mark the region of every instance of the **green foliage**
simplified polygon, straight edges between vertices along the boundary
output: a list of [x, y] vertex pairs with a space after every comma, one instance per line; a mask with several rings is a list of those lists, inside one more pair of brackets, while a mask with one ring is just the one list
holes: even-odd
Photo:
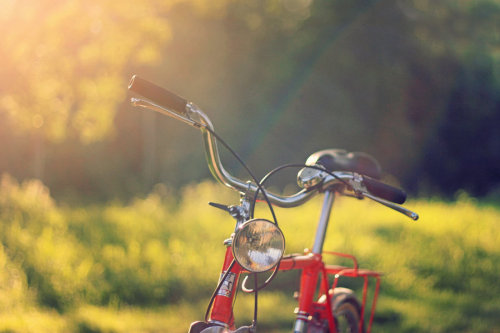
[[9, 257], [17, 267], [21, 267], [23, 272], [19, 275], [21, 285], [29, 285], [26, 291], [27, 297], [33, 292], [40, 304], [61, 310], [68, 305], [77, 302], [92, 291], [87, 281], [91, 276], [89, 268], [92, 264], [92, 259], [86, 253], [72, 233], [68, 232], [68, 225], [66, 220], [54, 203], [46, 187], [38, 181], [30, 181], [19, 185], [11, 178], [3, 175], [0, 187], [0, 200], [2, 208], [0, 214], [1, 240]]
[[[55, 204], [46, 187], [37, 181], [19, 183], [3, 175], [0, 188], [0, 331], [71, 331], [92, 332], [153, 331], [183, 332], [191, 321], [202, 319], [205, 305], [219, 276], [224, 250], [222, 242], [233, 230], [233, 221], [224, 213], [204, 204], [211, 200], [229, 204], [235, 204], [238, 198], [229, 191], [221, 191], [221, 186], [207, 182], [176, 192], [159, 186], [146, 198], [137, 198], [127, 204], [115, 202], [105, 206], [66, 207]], [[357, 256], [361, 266], [384, 272], [380, 298], [375, 319], [375, 331], [394, 332], [493, 332], [500, 327], [496, 314], [500, 311], [496, 268], [500, 265], [500, 239], [496, 231], [500, 213], [498, 207], [481, 204], [463, 194], [455, 203], [422, 200], [410, 202], [409, 206], [421, 214], [421, 219], [415, 223], [376, 204], [347, 198], [336, 201], [324, 250], [352, 253]], [[294, 301], [291, 296], [298, 286], [298, 274], [282, 273], [260, 297], [260, 322], [266, 331], [285, 331], [292, 326]], [[318, 198], [297, 209], [277, 209], [278, 219], [286, 237], [287, 252], [299, 252], [312, 245], [321, 202]], [[244, 324], [251, 320], [253, 298], [241, 294], [236, 303], [238, 322]], [[343, 279], [343, 284], [358, 290], [360, 283]], [[264, 207], [259, 207], [257, 215], [264, 218], [269, 214]], [[328, 263], [340, 263], [336, 258], [325, 256]], [[39, 324], [37, 330], [29, 320], [34, 318]]]
[[[493, 0], [463, 1], [447, 0], [321, 1], [299, 0], [212, 1], [186, 0], [151, 0], [117, 5], [112, 1], [99, 2], [44, 0], [36, 2], [7, 0], [0, 15], [0, 56], [3, 65], [0, 69], [0, 140], [11, 143], [0, 152], [0, 168], [22, 179], [35, 177], [43, 180], [58, 199], [70, 195], [76, 200], [131, 198], [138, 193], [148, 193], [158, 181], [177, 186], [208, 177], [197, 135], [173, 121], [159, 120], [157, 116], [134, 111], [126, 106], [126, 83], [132, 73], [137, 73], [194, 101], [211, 116], [220, 134], [239, 152], [259, 175], [283, 162], [302, 162], [310, 154], [323, 148], [342, 148], [373, 153], [388, 173], [396, 176], [413, 192], [454, 194], [457, 189], [465, 188], [475, 195], [484, 195], [498, 187], [498, 174], [493, 166], [498, 163], [498, 134], [494, 125], [497, 121], [500, 64], [497, 29], [500, 6]], [[229, 166], [239, 172], [239, 167], [229, 161]], [[470, 168], [481, 169], [471, 174]]]
[[[0, 192], [1, 196], [2, 243], [7, 250], [2, 250], [2, 263], [9, 268], [3, 278], [15, 287], [16, 295], [22, 296], [27, 284], [34, 290], [40, 304], [61, 310], [85, 302], [97, 304], [125, 304], [146, 305], [172, 303], [186, 296], [194, 297], [204, 290], [218, 274], [218, 267], [207, 267], [202, 277], [193, 278], [205, 254], [215, 252], [220, 255], [215, 245], [221, 242], [211, 231], [213, 227], [209, 221], [221, 219], [220, 213], [197, 208], [199, 200], [209, 201], [208, 195], [212, 194], [211, 183], [192, 188], [187, 188], [183, 197], [197, 196], [197, 199], [175, 208], [174, 199], [160, 188], [144, 199], [137, 199], [128, 205], [114, 204], [104, 207], [59, 208], [55, 205], [46, 188], [38, 181], [25, 182], [21, 186], [8, 176], [3, 176]], [[9, 282], [18, 271], [22, 272], [16, 281]], [[195, 278], [197, 284], [187, 284]], [[10, 260], [15, 264], [10, 268]], [[226, 231], [231, 230], [228, 223]], [[198, 248], [189, 245], [198, 244]]]
[[[121, 88], [125, 83], [123, 72], [125, 66], [131, 64], [147, 64], [158, 60], [158, 48], [170, 35], [165, 21], [158, 18], [149, 5], [142, 3], [129, 3], [118, 6], [111, 1], [103, 1], [98, 4], [79, 1], [40, 1], [35, 4], [25, 1], [8, 1], [0, 17], [0, 31], [5, 37], [0, 44], [0, 53], [7, 65], [2, 67], [2, 95], [0, 99], [0, 107], [20, 129], [39, 132], [53, 141], [61, 141], [70, 133], [77, 133], [83, 142], [87, 143], [102, 139], [111, 132], [117, 105], [124, 97], [125, 91]], [[123, 33], [124, 29], [132, 24], [135, 29]], [[137, 15], [147, 16], [148, 20], [137, 20]]]

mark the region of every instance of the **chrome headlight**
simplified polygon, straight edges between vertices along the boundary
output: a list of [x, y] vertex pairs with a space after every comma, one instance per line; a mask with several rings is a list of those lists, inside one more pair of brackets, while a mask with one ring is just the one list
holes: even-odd
[[236, 260], [244, 269], [253, 272], [263, 272], [271, 269], [277, 265], [283, 256], [285, 246], [285, 242], [283, 234], [276, 224], [264, 219], [254, 219], [246, 222], [239, 227], [234, 237], [233, 244], [233, 253]]

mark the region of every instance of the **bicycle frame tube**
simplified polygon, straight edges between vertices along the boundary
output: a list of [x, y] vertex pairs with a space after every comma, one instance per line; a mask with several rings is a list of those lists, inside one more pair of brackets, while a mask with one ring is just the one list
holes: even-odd
[[[313, 302], [319, 275], [322, 274], [321, 283], [322, 290], [328, 291], [328, 287], [327, 272], [323, 263], [321, 254], [310, 253], [308, 254], [285, 258], [280, 263], [279, 271], [302, 270], [299, 300], [299, 310], [296, 324], [306, 329], [309, 314], [314, 313]], [[245, 270], [236, 262], [230, 271], [216, 297], [215, 298], [210, 317], [210, 322], [230, 329], [234, 329], [234, 319], [232, 309], [233, 302], [239, 278], [242, 273], [250, 273]], [[221, 278], [224, 276], [232, 262], [233, 256], [231, 247], [227, 247], [226, 254], [221, 274]], [[335, 324], [330, 310], [326, 316], [329, 320], [330, 327], [334, 333]], [[330, 300], [327, 297], [326, 310], [331, 308]], [[305, 332], [303, 329], [294, 332]]]
[[[334, 252], [324, 252], [326, 254], [352, 258], [355, 267], [350, 267], [326, 265], [323, 261], [323, 248], [327, 228], [336, 192], [326, 190], [321, 213], [316, 233], [313, 251], [304, 254], [285, 257], [280, 261], [279, 271], [301, 270], [300, 291], [298, 299], [298, 309], [294, 326], [294, 333], [306, 333], [309, 325], [314, 325], [327, 322], [330, 332], [336, 332], [336, 325], [332, 310], [333, 291], [337, 286], [339, 276], [345, 276], [353, 278], [364, 278], [363, 298], [361, 308], [360, 330], [363, 325], [367, 300], [368, 278], [376, 278], [376, 286], [371, 308], [370, 319], [367, 332], [370, 332], [380, 283], [380, 274], [376, 272], [358, 269], [357, 261], [353, 256]], [[228, 242], [220, 279], [225, 277], [223, 284], [215, 297], [210, 317], [210, 323], [229, 329], [234, 331], [233, 303], [240, 275], [244, 273], [251, 273], [244, 269], [236, 262], [231, 266], [234, 259], [230, 243]], [[331, 286], [328, 277], [335, 276], [334, 281]], [[320, 302], [314, 298], [325, 295]], [[319, 286], [319, 295], [316, 294]]]
[[[312, 253], [309, 260], [304, 258], [305, 265], [302, 270], [300, 291], [299, 300], [299, 309], [294, 327], [294, 332], [305, 332], [309, 320], [309, 316], [313, 311], [312, 307], [319, 276], [322, 273], [321, 287], [328, 296], [328, 282], [324, 264], [322, 260], [322, 252], [326, 234], [329, 219], [335, 196], [334, 192], [326, 190], [323, 205], [317, 229]], [[323, 311], [323, 318], [327, 317], [331, 332], [335, 332], [335, 325], [331, 310], [330, 298], [326, 296], [326, 307], [327, 311]]]
[[[375, 291], [373, 297], [368, 326], [366, 332], [370, 332], [374, 315], [380, 283], [380, 273], [374, 271], [359, 269], [355, 258], [351, 255], [334, 252], [324, 252], [326, 254], [351, 258], [354, 263], [353, 267], [329, 265], [324, 264], [322, 255], [310, 252], [302, 255], [287, 256], [281, 260], [279, 271], [302, 270], [301, 277], [297, 316], [294, 328], [294, 333], [302, 333], [307, 332], [307, 326], [311, 320], [311, 316], [318, 315], [319, 319], [328, 321], [330, 332], [336, 332], [335, 320], [332, 311], [332, 298], [327, 296], [322, 304], [314, 300], [317, 288], [319, 283], [319, 295], [331, 296], [329, 291], [335, 290], [340, 276], [364, 279], [363, 294], [361, 313], [361, 326], [363, 324], [367, 301], [368, 279], [372, 278], [376, 279]], [[211, 323], [233, 330], [235, 329], [232, 308], [239, 277], [243, 273], [250, 273], [235, 263], [215, 299], [210, 318]], [[228, 246], [222, 271], [221, 279], [233, 261], [232, 249]], [[327, 278], [334, 276], [333, 283]]]
[[312, 253], [321, 254], [323, 248], [326, 232], [331, 211], [335, 196], [335, 193], [329, 190], [326, 190], [322, 210], [316, 233], [315, 240]]
[[[322, 275], [321, 284], [322, 290], [326, 290], [328, 296], [328, 284], [327, 275], [321, 254], [325, 238], [328, 222], [335, 196], [334, 192], [330, 191], [326, 191], [323, 206], [316, 233], [314, 247], [312, 253], [305, 255], [288, 258], [284, 258], [281, 262], [279, 269], [281, 271], [302, 269], [299, 302], [299, 309], [294, 330], [296, 332], [303, 332], [307, 327], [308, 317], [313, 311], [313, 301], [315, 294], [319, 276]], [[210, 322], [232, 329], [234, 324], [232, 309], [235, 290], [241, 273], [245, 272], [237, 262], [231, 269], [222, 285], [215, 298], [210, 318]], [[221, 274], [222, 279], [234, 259], [231, 246], [227, 246], [223, 268]], [[323, 317], [328, 319], [331, 330], [334, 331], [335, 326], [332, 313], [329, 309]], [[327, 296], [326, 305], [326, 310], [331, 308], [330, 299]]]
[[[225, 279], [215, 298], [210, 317], [210, 322], [223, 326], [227, 328], [234, 329], [234, 320], [232, 306], [235, 294], [242, 268], [236, 261]], [[221, 274], [221, 279], [223, 278], [234, 259], [231, 246], [227, 246], [226, 251], [225, 258]]]
[[[322, 289], [326, 289], [326, 293], [328, 296], [328, 284], [327, 277], [324, 270], [324, 265], [321, 254], [312, 253], [311, 255], [302, 257], [294, 258], [296, 260], [298, 259], [301, 263], [302, 269], [299, 298], [298, 302], [299, 304], [297, 315], [294, 327], [294, 333], [305, 333], [307, 330], [307, 326], [311, 316], [315, 311], [313, 302], [320, 273], [322, 274], [321, 283]], [[326, 311], [321, 311], [323, 316], [328, 319], [330, 329], [331, 333], [336, 331], [333, 317], [330, 310]], [[322, 308], [331, 309], [330, 299], [327, 296], [326, 303]], [[293, 268], [294, 269], [299, 269], [299, 267]]]

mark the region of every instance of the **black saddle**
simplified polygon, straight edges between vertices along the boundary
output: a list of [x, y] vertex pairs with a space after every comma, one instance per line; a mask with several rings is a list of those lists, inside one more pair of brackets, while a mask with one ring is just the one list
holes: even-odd
[[326, 168], [329, 172], [338, 171], [347, 171], [354, 172], [377, 179], [381, 178], [381, 167], [374, 157], [366, 153], [360, 152], [350, 152], [340, 149], [329, 149], [325, 150], [319, 151], [309, 156], [306, 162], [306, 165], [310, 165], [319, 164]]

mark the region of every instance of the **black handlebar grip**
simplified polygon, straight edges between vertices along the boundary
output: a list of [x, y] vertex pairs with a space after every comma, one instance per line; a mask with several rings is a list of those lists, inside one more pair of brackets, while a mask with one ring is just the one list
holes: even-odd
[[135, 75], [131, 78], [128, 89], [138, 94], [163, 107], [181, 114], [185, 114], [186, 112], [185, 107], [186, 109], [187, 100], [165, 89], [139, 77]]
[[406, 200], [407, 194], [402, 190], [392, 186], [386, 184], [369, 177], [363, 176], [363, 182], [369, 192], [375, 196], [398, 204], [403, 204]]

